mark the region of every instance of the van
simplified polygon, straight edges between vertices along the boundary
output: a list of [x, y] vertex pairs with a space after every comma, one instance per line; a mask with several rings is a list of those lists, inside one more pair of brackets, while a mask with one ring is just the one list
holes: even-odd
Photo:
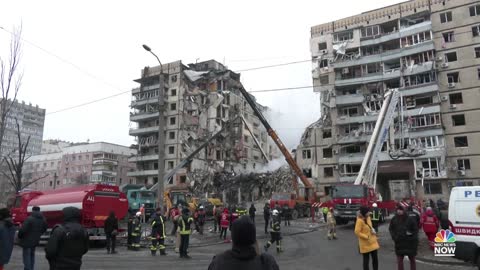
[[471, 262], [477, 265], [480, 270], [480, 186], [469, 186], [467, 187], [454, 187], [451, 192], [449, 204], [449, 220], [451, 223], [452, 230], [455, 235], [456, 242], [455, 257], [462, 260]]

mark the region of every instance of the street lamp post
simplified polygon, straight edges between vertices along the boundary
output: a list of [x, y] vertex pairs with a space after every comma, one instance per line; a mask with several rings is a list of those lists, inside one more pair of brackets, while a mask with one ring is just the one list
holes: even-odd
[[159, 79], [158, 103], [159, 109], [159, 116], [158, 147], [158, 169], [157, 192], [157, 207], [161, 207], [164, 202], [164, 181], [163, 181], [165, 169], [165, 147], [164, 143], [165, 139], [164, 129], [165, 125], [164, 113], [165, 109], [164, 94], [164, 83], [163, 70], [161, 62], [157, 55], [153, 52], [150, 47], [146, 45], [142, 45], [144, 49], [152, 54], [158, 60], [160, 68]]

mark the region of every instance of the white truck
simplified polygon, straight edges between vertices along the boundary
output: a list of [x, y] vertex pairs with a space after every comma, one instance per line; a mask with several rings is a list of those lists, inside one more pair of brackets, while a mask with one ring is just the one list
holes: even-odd
[[456, 242], [455, 257], [476, 264], [479, 269], [480, 270], [480, 186], [468, 186], [466, 187], [454, 187], [451, 192], [449, 203], [449, 212], [448, 216], [451, 223], [450, 225], [455, 236]]

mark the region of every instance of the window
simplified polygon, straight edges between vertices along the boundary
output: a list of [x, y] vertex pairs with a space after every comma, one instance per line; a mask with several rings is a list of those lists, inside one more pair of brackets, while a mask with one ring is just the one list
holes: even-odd
[[450, 104], [462, 104], [463, 102], [463, 100], [462, 93], [453, 93], [455, 94], [450, 94], [449, 96]]
[[324, 139], [327, 138], [331, 138], [332, 136], [331, 129], [326, 129], [328, 130], [323, 130], [322, 136]]
[[171, 103], [170, 106], [170, 110], [176, 110], [176, 103]]
[[343, 32], [334, 34], [334, 42], [339, 42], [348, 41], [353, 39], [353, 31], [347, 31]]
[[476, 58], [480, 58], [480, 47], [476, 47], [475, 49], [474, 47], [475, 56]]
[[168, 161], [167, 164], [167, 168], [169, 169], [173, 169], [174, 167], [174, 161]]
[[176, 123], [176, 118], [175, 117], [171, 117], [170, 120], [170, 125], [175, 125]]
[[345, 146], [344, 152], [348, 154], [356, 153], [360, 153], [361, 151], [361, 147], [358, 145], [351, 145], [346, 147]]
[[175, 140], [175, 132], [169, 132], [169, 139], [173, 140], [174, 138]]
[[450, 11], [448, 12], [440, 13], [439, 16], [440, 14], [440, 19], [441, 23], [446, 23], [452, 21], [452, 12]]
[[320, 84], [323, 85], [329, 84], [329, 76], [327, 75], [323, 76], [320, 76], [319, 81], [320, 79]]
[[367, 37], [379, 35], [380, 32], [378, 24], [373, 26], [369, 26], [362, 29], [362, 37]]
[[174, 154], [175, 150], [174, 146], [169, 146], [168, 149], [169, 154]]
[[469, 7], [470, 15], [471, 16], [476, 16], [480, 15], [480, 5], [477, 5]]
[[305, 159], [311, 159], [311, 150], [303, 150], [302, 153], [302, 158]]
[[459, 72], [455, 72], [453, 73], [448, 73], [447, 76], [448, 83], [458, 83], [459, 81]]
[[350, 107], [352, 108], [348, 108], [342, 109], [342, 115], [350, 116], [354, 116], [358, 115], [358, 108], [356, 107]]
[[324, 170], [324, 177], [333, 177], [333, 167], [325, 167]]
[[177, 94], [177, 90], [175, 89], [171, 89], [171, 96], [176, 96]]
[[244, 142], [248, 143], [249, 141], [249, 137], [246, 135], [244, 135]]
[[[306, 168], [302, 169], [303, 173], [307, 178], [311, 178], [312, 176], [312, 169], [310, 168]], [[255, 163], [254, 165], [254, 170], [255, 168]]]
[[51, 181], [49, 181], [49, 186], [52, 186], [53, 184], [53, 182]]
[[323, 158], [331, 158], [333, 157], [333, 153], [332, 148], [324, 148], [323, 151]]
[[454, 143], [455, 147], [468, 147], [468, 140], [467, 136], [460, 136], [458, 137], [454, 137]]
[[457, 56], [456, 52], [448, 52], [450, 53], [445, 53], [445, 61], [448, 62], [453, 62], [457, 61]]
[[360, 170], [361, 165], [359, 164], [344, 164], [343, 167], [343, 172], [346, 176], [357, 175]]
[[172, 77], [171, 75], [171, 80], [172, 82], [176, 82], [177, 80], [177, 75], [173, 75]]
[[468, 159], [460, 159], [458, 160], [457, 161], [457, 169], [460, 170], [470, 170], [470, 160]]
[[466, 123], [465, 119], [465, 115], [463, 114], [459, 114], [461, 115], [452, 115], [452, 120], [453, 126], [464, 126]]
[[[443, 145], [443, 137], [439, 136], [431, 136], [427, 137], [412, 138], [409, 140], [409, 144], [413, 145], [417, 145], [427, 149], [433, 149]], [[408, 147], [404, 147], [404, 149], [406, 148]]]
[[473, 37], [476, 37], [480, 35], [480, 25], [476, 25], [478, 26], [473, 26], [472, 29], [472, 33]]
[[431, 104], [433, 103], [433, 99], [432, 96], [427, 96], [429, 97], [419, 97], [415, 99], [415, 102], [416, 106], [426, 105]]
[[318, 44], [318, 49], [319, 51], [324, 50], [328, 49], [327, 48], [327, 43], [325, 42], [321, 43]]
[[443, 35], [443, 39], [445, 43], [450, 43], [455, 41], [454, 34], [454, 32], [452, 31], [448, 32], [446, 32], [441, 35]]
[[477, 70], [477, 76], [480, 81], [480, 68], [478, 69]]
[[328, 59], [323, 59], [319, 61], [319, 67], [322, 68], [328, 67]]
[[424, 193], [427, 194], [442, 194], [442, 187], [441, 183], [430, 183], [426, 182], [424, 185]]

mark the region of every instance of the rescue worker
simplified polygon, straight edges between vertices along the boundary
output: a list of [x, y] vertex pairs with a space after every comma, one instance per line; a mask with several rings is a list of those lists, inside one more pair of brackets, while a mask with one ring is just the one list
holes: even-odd
[[180, 258], [190, 259], [191, 258], [187, 253], [188, 248], [189, 244], [189, 239], [191, 232], [191, 225], [193, 222], [193, 218], [190, 216], [190, 212], [188, 208], [184, 208], [182, 211], [182, 215], [178, 217], [178, 223], [180, 230], [180, 236], [181, 238], [179, 251], [180, 253]]
[[205, 221], [206, 219], [206, 213], [203, 205], [200, 205], [199, 208], [196, 213], [196, 218], [195, 220], [196, 226], [198, 229], [197, 231], [201, 234], [199, 235], [203, 235]]
[[264, 209], [263, 210], [263, 214], [265, 222], [265, 234], [269, 233], [268, 232], [268, 227], [270, 219], [270, 208], [268, 203], [265, 203]]
[[326, 206], [322, 208], [323, 218], [324, 218], [324, 222], [327, 223], [327, 215], [329, 211], [328, 206], [327, 208]]
[[225, 208], [219, 206], [216, 210], [215, 221], [216, 221], [216, 225], [215, 225], [218, 229], [219, 233], [221, 230], [221, 217], [223, 213], [224, 209], [225, 209], [229, 210], [225, 207]]
[[128, 214], [127, 232], [127, 249], [129, 249], [130, 250], [132, 246], [133, 240], [132, 231], [133, 233], [133, 225], [134, 213], [133, 215], [130, 211]]
[[276, 244], [277, 253], [279, 253], [282, 251], [281, 244], [281, 218], [279, 215], [278, 209], [277, 211], [276, 209], [272, 211], [271, 232], [270, 230], [271, 238], [264, 247], [266, 253], [267, 252], [269, 247], [275, 242]]
[[286, 204], [284, 204], [282, 209], [282, 213], [284, 218], [285, 226], [290, 226], [290, 210], [288, 205]]
[[255, 207], [253, 203], [252, 203], [249, 209], [249, 215], [253, 223], [255, 223], [256, 208]]
[[139, 250], [140, 250], [141, 230], [141, 217], [142, 213], [138, 211], [132, 221], [132, 233], [131, 231], [132, 242], [130, 248], [130, 249], [138, 251]]
[[217, 231], [218, 226], [217, 213], [218, 210], [216, 205], [214, 205], [213, 208], [212, 212], [213, 218], [214, 227], [212, 231], [210, 231], [216, 233]]
[[333, 214], [333, 207], [330, 207], [330, 209], [328, 213], [327, 214], [327, 226], [328, 236], [327, 234], [328, 240], [337, 239], [336, 234], [336, 222], [335, 218]]
[[165, 251], [165, 220], [161, 213], [161, 208], [157, 208], [156, 210], [156, 214], [154, 218], [151, 223], [151, 244], [150, 248], [152, 256], [156, 256], [156, 253], [158, 249], [160, 251], [160, 255], [167, 255]]
[[237, 208], [236, 211], [238, 215], [238, 217], [239, 217], [243, 216], [247, 214], [247, 211], [245, 207], [241, 206]]
[[439, 228], [439, 221], [437, 217], [435, 215], [431, 207], [427, 207], [426, 211], [422, 218], [423, 229], [429, 241], [430, 248], [433, 250], [434, 246], [434, 240]]
[[237, 218], [238, 220], [239, 214], [240, 213], [238, 213], [236, 208], [235, 207], [233, 208], [232, 209], [230, 217], [230, 224], [229, 228], [231, 231], [231, 227], [233, 223]]
[[175, 205], [174, 205], [170, 212], [170, 214], [172, 221], [173, 224], [171, 234], [173, 237], [176, 233], [178, 225], [176, 221], [176, 217], [181, 214], [177, 206]]
[[230, 216], [228, 210], [228, 208], [224, 208], [224, 210], [221, 216], [220, 227], [221, 229], [220, 234], [220, 238], [221, 240], [223, 235], [223, 240], [226, 240], [227, 229], [230, 227]]
[[378, 229], [379, 223], [381, 219], [381, 212], [379, 208], [378, 210], [378, 205], [375, 203], [373, 203], [372, 206], [373, 208], [371, 212], [371, 216], [372, 226], [375, 230], [377, 233], [378, 231]]
[[139, 210], [139, 211], [141, 214], [141, 222], [144, 223], [145, 223], [145, 206], [146, 205], [142, 204]]

